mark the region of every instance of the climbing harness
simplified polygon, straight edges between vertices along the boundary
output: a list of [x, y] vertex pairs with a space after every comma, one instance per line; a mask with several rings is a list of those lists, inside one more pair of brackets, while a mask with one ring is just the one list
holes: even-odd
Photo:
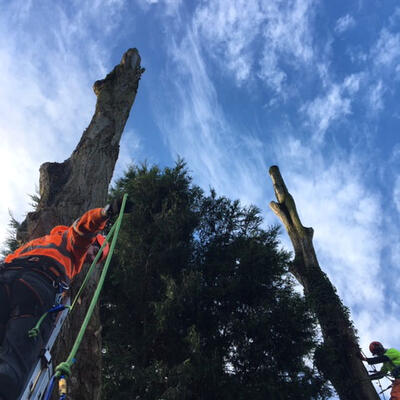
[[[30, 376], [19, 400], [50, 400], [55, 384], [58, 379], [59, 393], [59, 400], [65, 400], [67, 395], [67, 379], [71, 374], [71, 367], [75, 361], [75, 357], [80, 345], [96, 304], [99, 298], [108, 270], [111, 259], [115, 246], [122, 221], [127, 198], [125, 193], [121, 206], [119, 216], [106, 237], [90, 267], [83, 282], [71, 304], [69, 297], [63, 296], [67, 287], [59, 285], [59, 292], [57, 293], [55, 306], [42, 315], [36, 324], [28, 333], [31, 338], [35, 338], [39, 332], [40, 326], [44, 320], [49, 314], [58, 313], [54, 328], [46, 345], [40, 354], [40, 358], [33, 370]], [[112, 238], [109, 251], [96, 289], [77, 337], [67, 360], [61, 363], [56, 367], [54, 373], [51, 355], [51, 350], [65, 320], [68, 314], [72, 312], [90, 278], [94, 268], [102, 255], [102, 251], [107, 245]]]

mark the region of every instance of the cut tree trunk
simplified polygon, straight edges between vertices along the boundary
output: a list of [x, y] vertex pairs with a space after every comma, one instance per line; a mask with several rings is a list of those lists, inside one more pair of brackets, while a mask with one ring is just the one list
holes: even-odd
[[[88, 209], [104, 206], [107, 200], [108, 189], [119, 153], [119, 142], [136, 95], [140, 78], [144, 70], [140, 65], [141, 60], [137, 49], [129, 49], [123, 56], [121, 61], [106, 78], [95, 82], [93, 88], [97, 98], [95, 113], [88, 127], [84, 132], [79, 143], [70, 158], [61, 163], [45, 163], [40, 168], [40, 200], [36, 210], [28, 214], [17, 233], [17, 238], [23, 242], [45, 235], [56, 225], [70, 225]], [[69, 400], [100, 399], [101, 385], [101, 329], [98, 306], [97, 307], [77, 355], [77, 359], [72, 369], [73, 374], [69, 381]], [[60, 334], [53, 352], [54, 365], [65, 360], [71, 349], [86, 312], [101, 271], [97, 270], [81, 299], [81, 303], [67, 319]], [[76, 293], [87, 270], [87, 265], [74, 282], [70, 290], [72, 296]]]
[[317, 365], [326, 378], [330, 380], [341, 400], [379, 400], [379, 396], [368, 378], [368, 374], [362, 362], [358, 358], [356, 354], [360, 351], [356, 334], [347, 310], [342, 303], [334, 287], [319, 265], [312, 242], [313, 234], [313, 229], [304, 227], [299, 218], [293, 197], [288, 191], [277, 166], [272, 166], [269, 171], [273, 184], [277, 202], [271, 201], [270, 207], [283, 223], [292, 242], [295, 254], [294, 260], [291, 264], [290, 271], [304, 288], [304, 293], [306, 298], [317, 317], [322, 331], [323, 342], [315, 355]]

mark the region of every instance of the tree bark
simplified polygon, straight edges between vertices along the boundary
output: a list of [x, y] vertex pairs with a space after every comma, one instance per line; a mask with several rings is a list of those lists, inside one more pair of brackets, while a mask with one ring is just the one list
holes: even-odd
[[269, 171], [272, 180], [277, 202], [271, 201], [270, 207], [283, 223], [291, 240], [296, 255], [290, 267], [290, 271], [304, 288], [304, 293], [306, 298], [317, 317], [322, 331], [323, 343], [316, 352], [315, 359], [320, 370], [330, 380], [341, 400], [379, 400], [379, 396], [368, 378], [368, 374], [362, 362], [358, 359], [357, 354], [360, 350], [355, 330], [349, 317], [349, 312], [343, 305], [333, 286], [324, 272], [320, 268], [312, 242], [313, 234], [313, 229], [304, 227], [299, 218], [294, 199], [288, 191], [277, 166], [272, 166]]
[[[40, 200], [36, 210], [28, 214], [17, 233], [17, 238], [23, 242], [46, 234], [56, 225], [70, 225], [88, 209], [104, 206], [107, 200], [108, 189], [119, 153], [119, 142], [136, 95], [140, 78], [144, 70], [140, 65], [141, 59], [137, 49], [129, 49], [123, 56], [121, 61], [106, 78], [95, 82], [93, 88], [97, 98], [95, 113], [88, 127], [84, 132], [79, 143], [70, 158], [61, 163], [44, 163], [40, 168]], [[101, 330], [98, 306], [94, 313], [72, 369], [73, 375], [69, 381], [69, 400], [100, 399], [101, 385]], [[97, 270], [81, 299], [81, 303], [67, 319], [59, 336], [53, 352], [53, 358], [55, 365], [65, 360], [71, 349], [82, 322], [98, 280], [100, 271]], [[87, 270], [87, 266], [74, 282], [70, 290], [71, 297], [77, 292]]]

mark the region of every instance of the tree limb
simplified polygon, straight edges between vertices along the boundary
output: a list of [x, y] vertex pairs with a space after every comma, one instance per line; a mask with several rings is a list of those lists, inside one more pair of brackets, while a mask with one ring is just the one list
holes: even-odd
[[295, 258], [290, 266], [290, 270], [303, 287], [305, 296], [318, 319], [321, 329], [324, 342], [316, 353], [316, 360], [320, 369], [332, 383], [341, 400], [379, 400], [379, 397], [369, 379], [365, 367], [356, 355], [359, 350], [358, 340], [347, 309], [343, 305], [334, 287], [321, 269], [318, 262], [312, 242], [313, 234], [313, 229], [304, 227], [299, 218], [294, 199], [288, 190], [277, 166], [272, 166], [269, 171], [270, 176], [272, 180], [277, 202], [272, 201], [269, 206], [282, 222], [286, 229], [291, 240], [295, 253]]

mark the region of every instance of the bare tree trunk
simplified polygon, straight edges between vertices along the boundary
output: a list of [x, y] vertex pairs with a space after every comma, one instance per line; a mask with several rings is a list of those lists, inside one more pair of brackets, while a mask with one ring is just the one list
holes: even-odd
[[283, 223], [294, 247], [295, 257], [291, 265], [290, 271], [304, 288], [305, 296], [318, 319], [322, 332], [324, 342], [315, 354], [317, 364], [320, 369], [333, 385], [341, 400], [378, 400], [379, 397], [369, 379], [366, 369], [356, 355], [359, 350], [358, 340], [347, 309], [343, 305], [333, 286], [324, 272], [320, 268], [312, 242], [313, 234], [313, 229], [304, 227], [299, 218], [293, 197], [288, 191], [277, 166], [272, 166], [269, 171], [273, 184], [276, 197], [279, 202], [271, 202], [270, 207]]
[[[137, 49], [129, 49], [123, 56], [121, 61], [105, 79], [96, 81], [93, 87], [97, 100], [95, 112], [89, 126], [84, 132], [78, 145], [70, 157], [62, 163], [45, 163], [40, 168], [40, 199], [37, 210], [28, 214], [17, 234], [19, 240], [26, 241], [47, 234], [56, 224], [70, 225], [88, 209], [105, 206], [109, 185], [119, 153], [119, 142], [137, 92], [139, 80], [144, 71], [139, 64], [141, 60]], [[77, 356], [69, 386], [69, 399], [74, 400], [99, 399], [101, 390], [101, 330], [98, 306], [95, 311]], [[97, 271], [83, 297], [81, 303], [68, 318], [58, 339], [53, 354], [56, 364], [66, 359], [85, 315], [99, 276], [99, 271]], [[87, 270], [87, 266], [74, 282], [71, 289], [71, 296], [77, 291]]]

